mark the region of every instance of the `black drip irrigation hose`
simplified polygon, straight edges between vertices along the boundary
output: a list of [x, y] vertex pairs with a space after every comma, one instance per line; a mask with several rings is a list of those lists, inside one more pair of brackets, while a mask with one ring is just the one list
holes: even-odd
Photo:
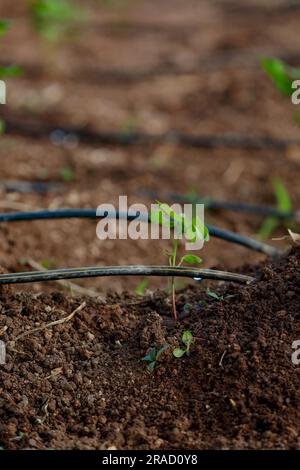
[[248, 284], [256, 279], [249, 276], [215, 270], [179, 267], [159, 266], [144, 266], [119, 266], [97, 267], [89, 267], [62, 269], [34, 272], [29, 272], [6, 274], [0, 274], [0, 285], [16, 284], [73, 279], [98, 277], [117, 276], [160, 276], [192, 278], [196, 281], [200, 281], [203, 279], [241, 283]]
[[[219, 210], [226, 210], [245, 213], [266, 217], [274, 217], [279, 219], [292, 220], [300, 223], [300, 211], [286, 212], [280, 210], [272, 207], [236, 202], [215, 200], [209, 197], [191, 197], [170, 193], [164, 195], [164, 199], [166, 199], [178, 203], [205, 204], [206, 209]], [[141, 190], [136, 194], [154, 199], [155, 200], [161, 200], [161, 196], [154, 192], [149, 190]]]
[[18, 135], [22, 135], [26, 137], [43, 138], [48, 138], [59, 130], [67, 136], [71, 135], [76, 137], [80, 143], [92, 145], [132, 146], [142, 144], [152, 144], [171, 143], [193, 148], [204, 148], [208, 149], [221, 148], [241, 148], [253, 150], [265, 149], [284, 150], [291, 145], [300, 145], [300, 139], [282, 139], [265, 136], [254, 136], [229, 134], [221, 135], [193, 135], [172, 131], [162, 134], [149, 134], [141, 132], [134, 132], [130, 133], [97, 131], [86, 128], [65, 128], [58, 125], [50, 125], [44, 122], [36, 121], [25, 119], [13, 119], [8, 116], [4, 116], [7, 134]]
[[[117, 211], [112, 213], [106, 212], [98, 216], [96, 209], [60, 209], [58, 210], [46, 210], [30, 212], [20, 212], [0, 213], [0, 222], [11, 222], [24, 221], [41, 220], [54, 219], [77, 218], [88, 218], [92, 219], [111, 218], [124, 219], [130, 221], [134, 220], [138, 217], [140, 221], [150, 222], [148, 214], [121, 212]], [[262, 242], [243, 236], [231, 231], [223, 229], [207, 224], [210, 235], [224, 240], [229, 242], [238, 244], [253, 250], [266, 254], [267, 256], [276, 257], [281, 255], [282, 251]]]
[[10, 181], [0, 180], [0, 191], [12, 192], [29, 193], [31, 192], [42, 193], [42, 194], [50, 192], [63, 192], [65, 186], [59, 183], [49, 182], [41, 182], [19, 181]]

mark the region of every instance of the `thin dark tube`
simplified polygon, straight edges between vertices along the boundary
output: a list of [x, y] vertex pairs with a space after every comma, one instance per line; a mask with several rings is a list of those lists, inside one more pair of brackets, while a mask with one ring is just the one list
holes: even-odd
[[243, 283], [249, 284], [256, 279], [252, 277], [233, 273], [207, 269], [203, 269], [180, 267], [158, 266], [109, 266], [107, 267], [90, 267], [61, 269], [44, 271], [3, 274], [0, 275], [0, 285], [50, 281], [85, 278], [115, 276], [157, 276], [180, 277], [192, 278], [195, 280], [209, 279], [213, 280]]
[[[61, 219], [66, 218], [92, 218], [115, 217], [118, 219], [134, 220], [138, 217], [145, 222], [149, 222], [148, 214], [130, 214], [126, 212], [118, 212], [111, 214], [108, 212], [101, 216], [97, 216], [95, 209], [60, 209], [58, 210], [46, 210], [30, 212], [20, 212], [4, 213], [0, 214], [0, 222], [32, 221], [33, 220]], [[228, 230], [223, 229], [207, 224], [208, 229], [211, 235], [229, 242], [235, 243], [270, 256], [275, 257], [281, 255], [281, 251], [269, 245], [245, 236], [240, 235]]]
[[62, 192], [64, 189], [64, 185], [59, 183], [49, 182], [41, 182], [19, 181], [10, 181], [0, 180], [0, 190], [3, 190], [7, 192], [17, 192], [24, 193], [35, 192], [39, 193], [56, 192]]
[[162, 134], [149, 134], [141, 132], [136, 132], [128, 133], [97, 131], [83, 127], [79, 128], [64, 127], [34, 120], [21, 120], [4, 116], [5, 120], [7, 134], [14, 134], [40, 138], [48, 137], [56, 130], [60, 130], [66, 134], [72, 134], [76, 135], [81, 143], [86, 143], [90, 145], [105, 145], [128, 146], [143, 144], [155, 144], [169, 142], [179, 145], [195, 148], [204, 148], [208, 149], [221, 148], [269, 149], [283, 150], [292, 145], [300, 145], [300, 139], [287, 139], [274, 138], [267, 136], [256, 136], [229, 134], [219, 135], [195, 135], [182, 133], [173, 131]]
[[[252, 214], [265, 217], [275, 217], [280, 219], [293, 220], [300, 223], [300, 211], [285, 212], [273, 207], [263, 206], [237, 202], [216, 200], [209, 197], [191, 197], [170, 193], [164, 195], [164, 198], [173, 202], [180, 203], [204, 204], [207, 209], [218, 210], [220, 209], [232, 211]], [[153, 191], [141, 190], [137, 192], [139, 195], [151, 198], [154, 200], [163, 198], [160, 195]]]

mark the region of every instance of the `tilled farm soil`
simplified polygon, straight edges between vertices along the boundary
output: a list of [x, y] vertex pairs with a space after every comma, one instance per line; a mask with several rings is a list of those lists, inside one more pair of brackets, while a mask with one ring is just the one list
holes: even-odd
[[[170, 306], [165, 293], [161, 292], [141, 298], [127, 294], [109, 296], [103, 301], [70, 298], [58, 292], [50, 294], [13, 293], [8, 289], [1, 289], [0, 324], [1, 338], [7, 345], [7, 364], [1, 367], [0, 440], [2, 448], [59, 449], [212, 449], [299, 448], [299, 368], [292, 363], [292, 342], [300, 338], [299, 318], [300, 306], [300, 250], [296, 248], [277, 261], [264, 263], [244, 269], [258, 280], [245, 288], [234, 285], [218, 287], [226, 299], [219, 301], [209, 299], [201, 285], [178, 293], [178, 308], [181, 314], [188, 311], [188, 316], [175, 325], [169, 316]], [[175, 359], [171, 352], [174, 346], [179, 345], [181, 332], [189, 328], [194, 337], [190, 357]], [[150, 374], [141, 359], [151, 347], [170, 346], [160, 359], [154, 372]], [[82, 309], [65, 323], [49, 325], [53, 321], [66, 317], [80, 305]]]

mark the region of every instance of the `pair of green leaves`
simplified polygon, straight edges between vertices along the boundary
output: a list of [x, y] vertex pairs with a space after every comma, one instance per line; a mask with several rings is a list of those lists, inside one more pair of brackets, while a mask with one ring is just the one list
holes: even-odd
[[159, 209], [151, 211], [150, 218], [152, 222], [165, 227], [173, 228], [176, 234], [180, 236], [184, 236], [189, 242], [194, 243], [198, 241], [209, 241], [209, 233], [208, 229], [202, 221], [198, 216], [193, 217], [190, 220], [187, 215], [183, 213], [178, 213], [171, 207], [168, 204], [157, 201]]
[[175, 348], [173, 351], [173, 353], [174, 357], [179, 358], [180, 358], [185, 355], [189, 356], [190, 354], [190, 348], [193, 341], [193, 336], [191, 332], [189, 331], [184, 331], [181, 339], [183, 344], [186, 346], [183, 348]]
[[140, 360], [147, 362], [148, 362], [148, 364], [147, 368], [149, 372], [153, 372], [162, 353], [168, 349], [169, 347], [169, 345], [165, 345], [158, 349], [155, 347], [151, 348], [150, 352]]

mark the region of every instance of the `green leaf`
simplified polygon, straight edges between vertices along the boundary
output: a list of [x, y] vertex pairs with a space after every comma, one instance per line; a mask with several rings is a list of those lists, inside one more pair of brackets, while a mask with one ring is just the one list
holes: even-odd
[[187, 254], [189, 255], [184, 255], [181, 259], [180, 263], [185, 263], [183, 262], [190, 264], [200, 264], [202, 263], [202, 259], [199, 257], [195, 255], [193, 255]]
[[174, 357], [179, 358], [180, 358], [184, 355], [186, 351], [179, 348], [175, 348], [173, 351], [173, 353]]
[[170, 218], [165, 216], [165, 213], [161, 208], [157, 209], [153, 209], [152, 207], [150, 214], [150, 221], [157, 224], [158, 225], [172, 228], [174, 227], [174, 223]]
[[[288, 66], [282, 61], [278, 59], [272, 58], [266, 58], [262, 60], [262, 66], [266, 73], [269, 75], [279, 92], [286, 96], [291, 96], [293, 92], [292, 86], [293, 78], [291, 75], [292, 68]], [[296, 71], [293, 71], [293, 76]]]
[[194, 243], [200, 240], [203, 241], [209, 241], [209, 233], [208, 229], [200, 218], [197, 216], [185, 226], [185, 230], [184, 232], [187, 239], [192, 243]]
[[268, 217], [263, 223], [258, 233], [259, 237], [264, 240], [268, 239], [274, 231], [280, 224], [280, 220], [278, 218], [272, 217]]
[[[292, 202], [289, 194], [283, 182], [278, 178], [272, 178], [272, 184], [273, 188], [277, 202], [277, 206], [278, 210], [288, 214], [292, 211]], [[277, 227], [281, 224], [281, 220], [275, 217], [268, 217], [264, 222], [259, 230], [258, 234], [263, 240], [268, 239]]]
[[217, 300], [222, 300], [222, 297], [217, 294], [217, 293], [213, 291], [209, 288], [207, 288], [206, 292], [208, 296]]
[[61, 169], [60, 174], [64, 182], [68, 183], [74, 181], [75, 177], [75, 173], [74, 172], [71, 168], [67, 167], [65, 167]]
[[191, 343], [193, 339], [193, 336], [191, 332], [187, 330], [188, 331], [184, 331], [182, 336], [182, 340], [185, 345], [189, 346]]
[[6, 20], [1, 20], [0, 23], [0, 37], [4, 35], [7, 30], [9, 26], [10, 22]]
[[23, 71], [22, 68], [16, 65], [11, 65], [9, 66], [4, 66], [6, 67], [1, 66], [0, 69], [0, 78], [18, 77], [22, 75]]
[[158, 360], [162, 353], [168, 349], [169, 345], [165, 345], [163, 346], [157, 351], [156, 356], [156, 361]]
[[87, 16], [85, 10], [77, 5], [76, 5], [69, 0], [33, 0], [31, 7], [31, 16], [33, 25], [40, 34], [50, 41], [58, 40], [66, 34], [70, 25], [72, 22], [85, 20]]
[[5, 121], [2, 119], [0, 119], [0, 134], [3, 134], [5, 131]]
[[153, 372], [156, 366], [156, 362], [154, 361], [150, 363], [147, 367], [147, 368], [149, 372]]
[[292, 211], [292, 202], [289, 194], [283, 182], [278, 178], [273, 178], [272, 183], [274, 191], [276, 196], [278, 209], [282, 211], [282, 212], [289, 213]]
[[139, 283], [135, 290], [135, 293], [139, 295], [144, 295], [145, 291], [149, 284], [149, 280], [150, 279], [146, 278]]
[[140, 360], [142, 360], [147, 362], [151, 362], [154, 361], [154, 363], [156, 359], [156, 355], [157, 353], [156, 348], [151, 348], [150, 352], [145, 356]]

